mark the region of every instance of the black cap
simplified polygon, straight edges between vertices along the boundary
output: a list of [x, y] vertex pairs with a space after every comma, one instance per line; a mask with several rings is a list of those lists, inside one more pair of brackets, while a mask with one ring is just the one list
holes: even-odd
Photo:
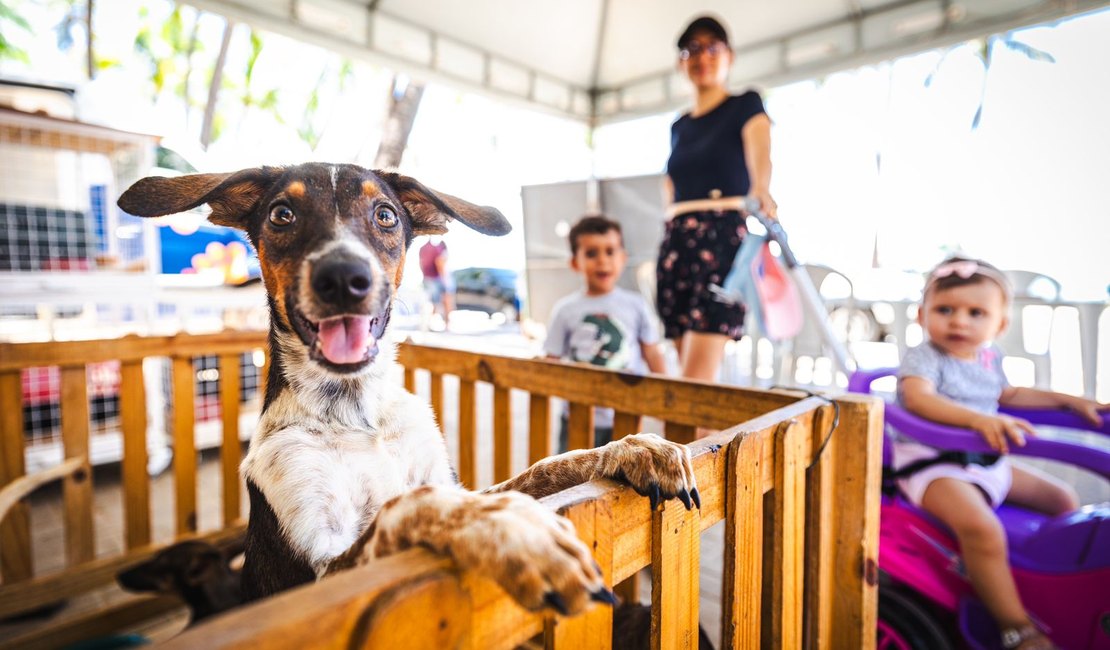
[[707, 32], [728, 46], [728, 37], [727, 32], [721, 22], [710, 16], [706, 15], [694, 19], [686, 28], [677, 41], [677, 48], [683, 49], [696, 33], [701, 32]]

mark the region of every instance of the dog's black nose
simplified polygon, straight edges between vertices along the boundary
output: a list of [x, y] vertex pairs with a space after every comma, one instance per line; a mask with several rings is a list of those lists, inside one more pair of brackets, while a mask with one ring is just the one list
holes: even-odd
[[321, 262], [314, 267], [311, 279], [311, 286], [321, 300], [335, 304], [351, 304], [360, 301], [369, 294], [372, 282], [369, 268], [363, 263], [341, 260]]

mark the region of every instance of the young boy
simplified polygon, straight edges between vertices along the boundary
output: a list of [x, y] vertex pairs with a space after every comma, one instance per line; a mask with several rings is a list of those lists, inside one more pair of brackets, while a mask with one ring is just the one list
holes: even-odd
[[[627, 259], [620, 224], [602, 216], [585, 216], [572, 227], [568, 236], [571, 252], [570, 266], [585, 279], [585, 289], [560, 299], [554, 306], [544, 346], [546, 357], [596, 365], [611, 369], [643, 374], [646, 370], [658, 373], [665, 373], [665, 364], [659, 344], [659, 335], [654, 318], [646, 302], [639, 294], [616, 286]], [[595, 409], [595, 446], [605, 445], [612, 439], [613, 413], [611, 409]], [[567, 451], [567, 417], [564, 412], [560, 433], [559, 452]]]

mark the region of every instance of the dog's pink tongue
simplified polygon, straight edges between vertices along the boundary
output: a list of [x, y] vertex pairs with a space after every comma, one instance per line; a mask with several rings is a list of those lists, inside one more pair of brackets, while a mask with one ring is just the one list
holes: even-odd
[[319, 325], [318, 337], [321, 345], [321, 350], [325, 358], [335, 364], [348, 364], [362, 361], [365, 357], [367, 349], [374, 341], [369, 332], [371, 318], [367, 316], [340, 316], [321, 321]]

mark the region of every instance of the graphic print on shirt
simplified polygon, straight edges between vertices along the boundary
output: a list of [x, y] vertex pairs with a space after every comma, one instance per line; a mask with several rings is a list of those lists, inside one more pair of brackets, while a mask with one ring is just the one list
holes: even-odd
[[581, 323], [574, 327], [569, 340], [570, 356], [572, 360], [600, 366], [611, 369], [622, 369], [627, 366], [632, 357], [630, 346], [633, 339], [619, 322], [605, 314], [590, 314], [585, 317]]

